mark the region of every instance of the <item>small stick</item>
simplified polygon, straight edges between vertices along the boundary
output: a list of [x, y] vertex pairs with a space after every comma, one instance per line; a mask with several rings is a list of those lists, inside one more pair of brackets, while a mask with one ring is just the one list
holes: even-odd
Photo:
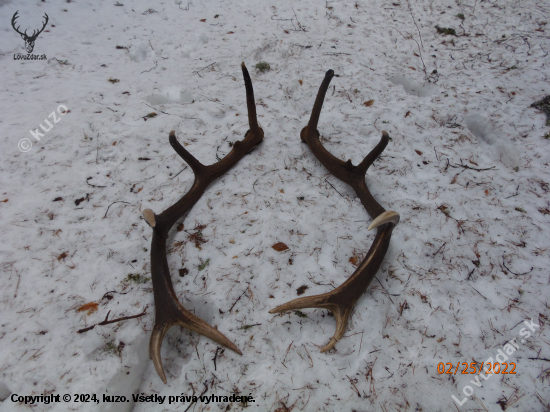
[[438, 251], [434, 253], [433, 256], [437, 255], [440, 251], [446, 244], [448, 242], [444, 242], [444, 244], [437, 250]]
[[86, 332], [95, 328], [95, 326], [101, 325], [105, 325], [114, 323], [126, 320], [137, 318], [143, 316], [147, 314], [146, 311], [148, 306], [146, 306], [144, 310], [141, 314], [130, 316], [118, 318], [116, 319], [108, 320], [108, 317], [111, 311], [109, 311], [104, 321], [101, 322], [90, 327], [78, 330], [77, 333], [82, 333]]
[[340, 196], [344, 198], [344, 196], [329, 182], [326, 178], [325, 181], [326, 182], [340, 195]]
[[110, 207], [114, 204], [117, 203], [122, 203], [131, 204], [131, 203], [123, 201], [116, 201], [114, 202], [108, 206], [107, 210], [104, 216], [105, 219], [106, 217]]
[[247, 290], [246, 288], [245, 290], [237, 299], [233, 304], [230, 309], [229, 311], [231, 314], [231, 312], [233, 308], [236, 304], [246, 292]]

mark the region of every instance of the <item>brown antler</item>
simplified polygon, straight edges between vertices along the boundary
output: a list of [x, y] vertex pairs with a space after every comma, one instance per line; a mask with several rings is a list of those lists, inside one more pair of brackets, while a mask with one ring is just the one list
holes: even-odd
[[151, 272], [153, 285], [156, 317], [149, 345], [149, 354], [161, 379], [166, 383], [166, 378], [161, 360], [160, 351], [163, 339], [169, 328], [174, 325], [179, 325], [205, 336], [237, 353], [242, 354], [240, 350], [218, 330], [185, 309], [179, 302], [174, 291], [168, 266], [166, 250], [166, 240], [170, 229], [177, 220], [188, 212], [199, 199], [211, 182], [227, 172], [231, 168], [247, 153], [256, 145], [262, 141], [264, 134], [257, 122], [253, 89], [250, 77], [244, 63], [241, 64], [245, 84], [250, 128], [246, 133], [244, 140], [235, 142], [230, 153], [217, 163], [207, 166], [203, 165], [184, 148], [177, 140], [174, 131], [170, 131], [169, 140], [174, 150], [189, 164], [195, 175], [194, 183], [190, 190], [177, 202], [159, 215], [155, 215], [151, 209], [143, 210], [143, 217], [153, 229], [153, 234], [151, 246]]
[[330, 341], [320, 352], [324, 352], [333, 348], [345, 332], [350, 314], [355, 304], [374, 278], [383, 260], [389, 246], [392, 231], [399, 221], [399, 214], [392, 211], [386, 211], [372, 196], [365, 182], [365, 176], [368, 169], [385, 148], [389, 140], [389, 134], [383, 130], [381, 141], [364, 159], [358, 166], [352, 165], [351, 160], [345, 162], [337, 158], [328, 152], [320, 142], [317, 127], [325, 95], [331, 80], [334, 74], [333, 70], [328, 70], [318, 92], [308, 125], [302, 130], [300, 135], [303, 142], [307, 143], [313, 153], [329, 172], [352, 187], [361, 201], [370, 216], [374, 218], [368, 229], [378, 228], [377, 234], [371, 247], [366, 256], [355, 272], [341, 285], [332, 291], [325, 294], [296, 299], [273, 309], [269, 313], [278, 313], [286, 311], [308, 308], [320, 308], [332, 311], [336, 319], [336, 332]]

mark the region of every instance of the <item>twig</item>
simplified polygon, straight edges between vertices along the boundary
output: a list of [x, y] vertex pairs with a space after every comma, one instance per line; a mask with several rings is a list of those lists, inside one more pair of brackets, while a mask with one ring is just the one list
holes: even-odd
[[419, 34], [420, 40], [421, 40], [422, 50], [423, 48], [423, 43], [420, 31], [414, 17], [410, 3], [410, 1], [407, 1], [409, 10], [411, 14], [411, 16]]
[[149, 72], [155, 69], [156, 69], [157, 65], [157, 61], [154, 61], [155, 66], [148, 70], [143, 71], [139, 74], [142, 74], [146, 72]]
[[192, 72], [192, 74], [196, 74], [200, 77], [202, 78], [199, 73], [203, 70], [217, 63], [215, 62], [212, 63], [198, 70]]
[[448, 242], [444, 242], [444, 243], [433, 255], [433, 256], [437, 255], [440, 251], [446, 244]]
[[514, 272], [507, 267], [505, 263], [504, 256], [503, 259], [503, 265], [508, 271], [517, 276], [522, 276], [531, 273], [533, 271], [534, 267], [530, 267], [532, 268], [528, 271], [524, 273], [519, 274]]
[[237, 299], [233, 304], [229, 310], [230, 314], [233, 308], [236, 304], [246, 292], [249, 289], [245, 289], [245, 290]]
[[[207, 392], [208, 388], [208, 387], [207, 383], [204, 383], [205, 387], [205, 390], [198, 396], [200, 397], [192, 397], [198, 399], [199, 399]], [[184, 412], [187, 412], [191, 407], [192, 406], [197, 402], [195, 401], [194, 400]]]
[[18, 280], [14, 296], [14, 300], [17, 296], [17, 294], [20, 282], [20, 276], [15, 268], [13, 268], [16, 273], [18, 276]]
[[86, 179], [86, 183], [92, 187], [95, 188], [104, 188], [108, 186], [102, 186], [94, 185], [89, 183], [89, 180], [93, 178], [94, 177], [89, 177]]
[[104, 216], [105, 219], [106, 217], [110, 207], [114, 204], [116, 203], [120, 203], [131, 204], [131, 203], [123, 201], [116, 201], [114, 202], [108, 206], [107, 210]]
[[489, 300], [484, 296], [478, 291], [470, 285], [471, 288], [475, 291], [486, 300]]
[[218, 354], [219, 351], [222, 350], [222, 355], [224, 351], [221, 347], [218, 346], [216, 350], [215, 355], [213, 359], [214, 364], [215, 368], [215, 371], [217, 371], [217, 367], [216, 362]]
[[99, 323], [94, 325], [77, 331], [79, 334], [86, 332], [95, 328], [95, 326], [101, 325], [105, 325], [114, 323], [126, 320], [137, 318], [143, 316], [147, 314], [146, 311], [148, 306], [146, 306], [144, 310], [141, 314], [131, 316], [123, 317], [111, 320], [108, 320], [108, 317], [111, 311], [108, 312], [106, 318], [105, 316], [105, 320]]
[[327, 179], [325, 179], [325, 182], [327, 182], [340, 196], [344, 198], [344, 197], [330, 182], [329, 183]]
[[174, 176], [171, 178], [169, 179], [171, 180], [178, 176], [180, 174], [185, 170], [187, 169], [187, 167], [186, 165], [183, 169]]
[[465, 169], [468, 169], [476, 171], [485, 171], [490, 170], [495, 168], [497, 166], [495, 166], [488, 168], [478, 169], [480, 168], [474, 168], [467, 165], [459, 164], [461, 165], [455, 164], [456, 165], [451, 165], [448, 163], [448, 167], [449, 165], [454, 168], [456, 168], [461, 167]]

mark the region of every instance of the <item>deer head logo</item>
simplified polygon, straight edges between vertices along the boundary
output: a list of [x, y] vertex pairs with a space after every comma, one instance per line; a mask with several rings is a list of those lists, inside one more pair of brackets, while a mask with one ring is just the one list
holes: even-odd
[[48, 15], [45, 12], [45, 20], [42, 28], [38, 31], [34, 30], [31, 36], [27, 35], [27, 30], [23, 34], [19, 29], [20, 26], [16, 27], [16, 20], [19, 16], [18, 15], [18, 11], [16, 11], [12, 18], [12, 26], [17, 33], [21, 35], [25, 42], [25, 47], [28, 53], [32, 53], [34, 48], [35, 41], [41, 32], [43, 31], [47, 24], [49, 19]]

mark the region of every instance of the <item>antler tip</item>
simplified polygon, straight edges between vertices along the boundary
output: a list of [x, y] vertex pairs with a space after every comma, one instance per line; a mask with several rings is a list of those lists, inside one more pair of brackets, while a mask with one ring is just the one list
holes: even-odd
[[153, 211], [150, 209], [144, 209], [142, 213], [144, 220], [153, 228], [155, 227], [156, 223], [155, 215]]
[[320, 352], [323, 353], [328, 351], [334, 348], [338, 340], [333, 337], [326, 346], [322, 348]]
[[368, 228], [369, 231], [383, 224], [387, 223], [391, 223], [395, 226], [399, 223], [400, 217], [399, 213], [392, 211], [385, 211], [374, 219], [371, 223]]

